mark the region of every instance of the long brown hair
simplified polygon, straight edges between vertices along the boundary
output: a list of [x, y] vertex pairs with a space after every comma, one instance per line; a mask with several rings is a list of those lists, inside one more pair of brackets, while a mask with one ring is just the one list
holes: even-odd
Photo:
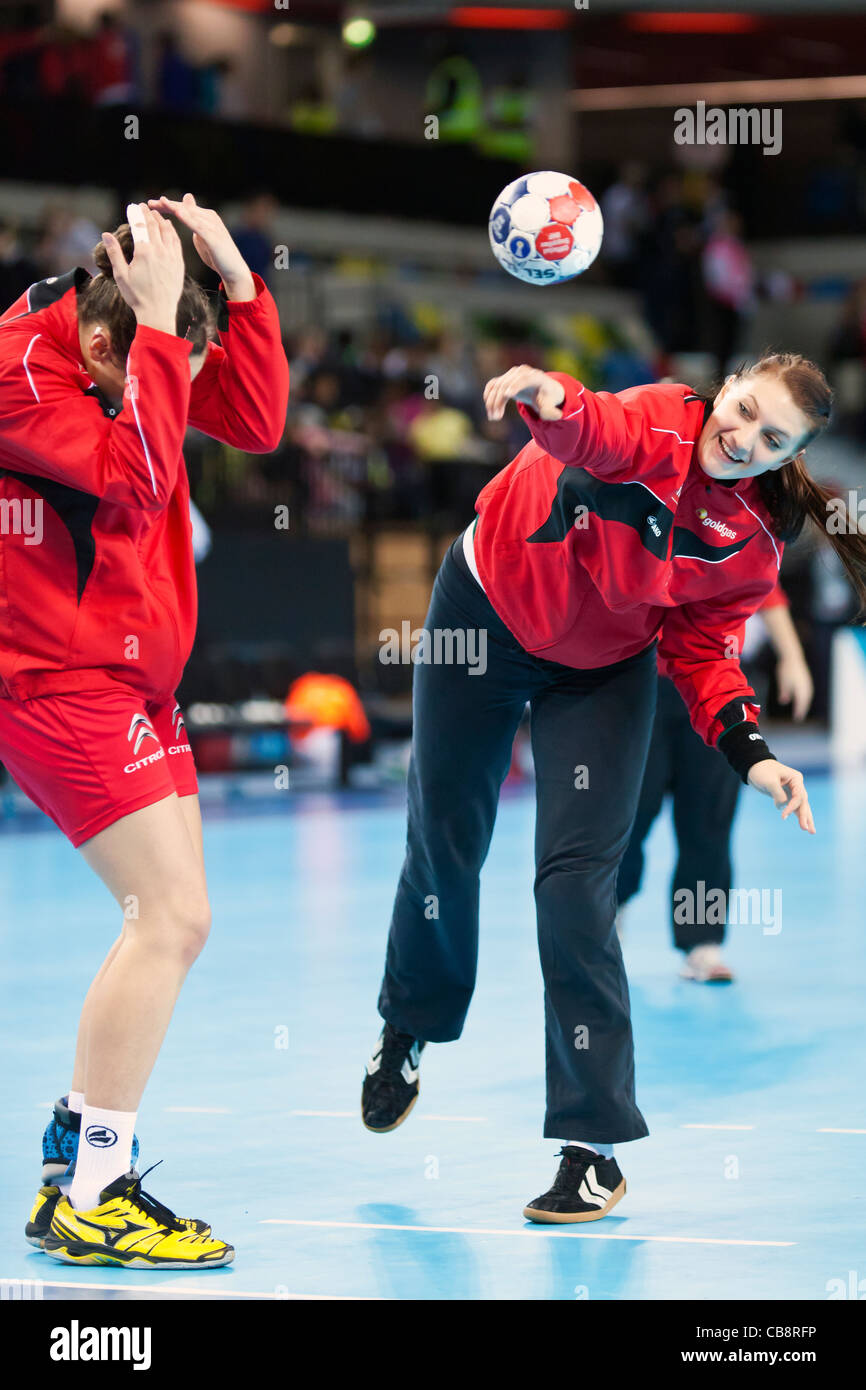
[[[119, 365], [125, 362], [136, 331], [136, 319], [133, 311], [123, 298], [114, 279], [114, 271], [104, 244], [101, 240], [92, 252], [99, 274], [91, 278], [79, 294], [77, 308], [80, 323], [102, 323], [110, 330], [113, 353]], [[192, 277], [186, 274], [178, 305], [176, 327], [177, 334], [191, 340], [194, 354], [203, 352], [214, 332], [214, 316], [204, 291]], [[113, 232], [128, 263], [132, 261], [134, 249], [133, 235], [128, 223], [123, 223]]]
[[[808, 420], [809, 430], [792, 461], [780, 469], [763, 473], [756, 480], [760, 494], [771, 516], [775, 533], [784, 542], [796, 539], [808, 518], [822, 532], [838, 556], [856, 593], [860, 606], [857, 621], [866, 622], [866, 535], [860, 530], [857, 517], [851, 514], [833, 490], [818, 483], [807, 470], [802, 452], [830, 423], [833, 393], [820, 367], [802, 355], [767, 351], [752, 366], [742, 365], [734, 375], [738, 380], [770, 372], [780, 377], [796, 405]], [[831, 515], [842, 524], [832, 531], [828, 524]]]

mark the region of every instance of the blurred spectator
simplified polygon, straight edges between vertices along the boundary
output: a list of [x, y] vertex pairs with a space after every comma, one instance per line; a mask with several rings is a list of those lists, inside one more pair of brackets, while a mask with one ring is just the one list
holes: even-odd
[[183, 53], [174, 34], [166, 29], [157, 35], [157, 99], [159, 105], [169, 110], [179, 112], [192, 112], [196, 107], [198, 96], [196, 70]]
[[845, 301], [841, 318], [830, 339], [829, 351], [832, 361], [855, 360], [866, 364], [866, 279], [861, 279], [853, 285]]
[[95, 273], [96, 267], [92, 257], [92, 249], [101, 239], [101, 229], [89, 218], [77, 212], [70, 206], [58, 203], [46, 204], [43, 212], [41, 233], [34, 253], [44, 276], [62, 273], [76, 266], [82, 266]]
[[134, 79], [134, 55], [136, 40], [134, 32], [126, 26], [116, 12], [106, 11], [99, 16], [96, 33], [89, 45], [89, 56], [91, 79], [89, 89], [90, 98], [95, 105], [108, 106], [137, 100]]
[[238, 221], [230, 228], [231, 234], [250, 270], [260, 275], [266, 284], [270, 285], [274, 267], [274, 235], [273, 224], [279, 206], [273, 195], [264, 191], [257, 193], [245, 201]]
[[241, 121], [247, 119], [250, 114], [246, 91], [238, 65], [228, 56], [222, 56], [212, 65], [215, 91], [215, 112], [223, 119], [229, 121]]
[[93, 68], [90, 58], [90, 40], [68, 26], [57, 23], [44, 31], [44, 41], [38, 54], [38, 83], [29, 94], [31, 99], [38, 95], [50, 100], [84, 103], [90, 99]]
[[702, 270], [710, 308], [709, 321], [709, 348], [716, 358], [719, 373], [724, 374], [731, 358], [740, 345], [745, 318], [754, 307], [755, 275], [752, 261], [742, 237], [742, 221], [738, 214], [726, 210], [718, 216], [715, 229], [708, 238], [702, 253]]
[[9, 223], [0, 223], [0, 312], [5, 311], [32, 284], [40, 278], [40, 271], [36, 261], [25, 252], [20, 241], [17, 229]]
[[468, 448], [473, 432], [471, 419], [463, 412], [434, 400], [424, 402], [409, 426], [407, 435], [420, 460], [433, 462], [456, 461], [467, 456]]
[[614, 283], [622, 287], [633, 288], [638, 284], [640, 240], [647, 230], [649, 222], [649, 209], [646, 191], [646, 171], [643, 165], [635, 161], [629, 161], [622, 166], [615, 181], [601, 197], [600, 204], [604, 222], [604, 236], [601, 255], [610, 270]]
[[343, 56], [343, 67], [336, 92], [335, 102], [340, 132], [357, 138], [370, 139], [381, 137], [385, 128], [385, 122], [378, 104], [386, 98], [387, 89], [384, 83], [378, 80], [370, 52], [347, 50]]
[[833, 370], [833, 383], [836, 394], [834, 413], [839, 423], [861, 439], [866, 435], [866, 279], [861, 279], [853, 285], [845, 301], [840, 319], [830, 335], [827, 351]]
[[296, 100], [289, 105], [288, 118], [290, 126], [300, 134], [327, 135], [335, 132], [339, 122], [339, 115], [337, 107], [328, 97], [321, 82], [314, 80], [307, 83]]
[[690, 350], [694, 345], [699, 314], [700, 280], [700, 228], [687, 211], [682, 200], [681, 175], [672, 172], [663, 175], [650, 196], [650, 223], [640, 243], [640, 281], [646, 318], [663, 352], [668, 354]]

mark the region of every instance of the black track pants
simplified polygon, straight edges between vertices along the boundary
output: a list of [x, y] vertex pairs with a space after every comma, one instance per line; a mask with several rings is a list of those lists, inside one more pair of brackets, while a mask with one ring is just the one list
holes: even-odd
[[445, 1042], [459, 1037], [476, 981], [480, 874], [491, 840], [500, 788], [509, 768], [514, 735], [529, 700], [537, 798], [535, 895], [539, 949], [545, 986], [547, 1104], [544, 1137], [620, 1142], [646, 1136], [647, 1126], [635, 1102], [633, 1048], [627, 983], [615, 926], [617, 868], [631, 834], [657, 697], [655, 645], [620, 663], [594, 670], [578, 670], [530, 656], [505, 627], [468, 569], [458, 540], [447, 554], [436, 581], [424, 630], [430, 635], [472, 631], [474, 663], [416, 663], [413, 692], [414, 727], [408, 787], [407, 851], [396, 895], [379, 1006], [382, 1016], [398, 1029], [428, 1041]]
[[[693, 729], [685, 705], [670, 679], [659, 678], [658, 703], [636, 818], [628, 847], [619, 869], [617, 895], [620, 903], [625, 903], [639, 890], [644, 866], [643, 844], [668, 792], [672, 795], [678, 855], [671, 884], [671, 920], [675, 946], [684, 951], [706, 942], [720, 943], [725, 936], [725, 910], [701, 913], [696, 908], [702, 902], [720, 902], [709, 895], [720, 889], [727, 904], [732, 872], [730, 845], [732, 828], [742, 782], [719, 752], [707, 746]], [[685, 910], [688, 903], [697, 905], [694, 911]], [[687, 889], [690, 897], [676, 895]]]

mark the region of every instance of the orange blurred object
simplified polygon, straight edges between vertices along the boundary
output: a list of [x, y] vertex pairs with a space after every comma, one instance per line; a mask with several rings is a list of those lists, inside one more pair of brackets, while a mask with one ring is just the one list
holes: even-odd
[[303, 730], [293, 731], [293, 737], [303, 739], [315, 728], [327, 728], [344, 731], [352, 742], [363, 743], [370, 737], [371, 728], [357, 692], [348, 681], [341, 677], [313, 672], [309, 672], [292, 683], [285, 702], [286, 713], [289, 720], [308, 723], [309, 727]]

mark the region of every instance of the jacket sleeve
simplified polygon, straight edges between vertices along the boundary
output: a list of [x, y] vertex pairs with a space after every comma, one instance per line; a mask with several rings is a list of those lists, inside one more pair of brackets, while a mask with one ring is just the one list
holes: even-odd
[[670, 609], [665, 616], [658, 648], [660, 674], [671, 677], [686, 705], [692, 725], [705, 743], [723, 752], [745, 781], [749, 766], [771, 755], [758, 728], [759, 704], [739, 662], [746, 621], [762, 604], [772, 581], [762, 583], [757, 579], [748, 589], [721, 601], [717, 599], [697, 601]]
[[547, 453], [567, 466], [580, 467], [599, 479], [615, 481], [633, 471], [633, 459], [642, 434], [644, 421], [639, 411], [627, 408], [616, 395], [606, 392], [594, 393], [568, 374], [553, 371], [550, 375], [565, 387], [561, 419], [554, 421], [542, 420], [532, 408], [518, 401], [518, 409], [538, 445]]
[[114, 419], [105, 416], [97, 399], [86, 394], [69, 363], [37, 336], [20, 357], [9, 357], [0, 368], [0, 448], [6, 469], [48, 478], [128, 508], [157, 511], [166, 506], [174, 490], [181, 460], [190, 385], [188, 342], [154, 328], [139, 326], [130, 348], [122, 408]]
[[230, 301], [221, 296], [224, 328], [220, 327], [220, 344], [209, 344], [206, 361], [192, 384], [188, 423], [205, 434], [244, 452], [265, 453], [278, 448], [285, 425], [289, 391], [289, 367], [283, 347], [276, 304], [260, 277], [253, 274], [258, 294], [251, 301]]

